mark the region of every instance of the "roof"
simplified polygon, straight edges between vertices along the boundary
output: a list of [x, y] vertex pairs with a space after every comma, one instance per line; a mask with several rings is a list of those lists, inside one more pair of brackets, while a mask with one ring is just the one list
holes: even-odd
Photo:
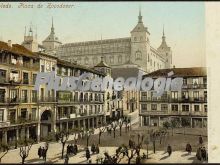
[[9, 43], [7, 43], [0, 41], [0, 49], [3, 50], [16, 54], [18, 54], [30, 57], [39, 58], [37, 54], [34, 53], [23, 46], [18, 44], [12, 44], [11, 48], [8, 44]]
[[145, 75], [142, 77], [150, 77], [155, 78], [162, 77], [169, 77], [168, 74], [169, 73], [173, 71], [174, 74], [171, 76], [169, 76], [170, 77], [203, 77], [207, 76], [207, 74], [206, 67], [192, 67], [188, 68], [176, 68], [164, 69], [160, 69], [158, 70]]
[[75, 68], [83, 70], [94, 73], [100, 75], [104, 76], [106, 75], [102, 73], [93, 69], [87, 67], [82, 65], [80, 65], [76, 63], [71, 63], [71, 62], [59, 59], [57, 61], [57, 65], [63, 65], [69, 67]]
[[138, 77], [138, 75], [139, 71], [143, 71], [138, 68], [134, 67], [132, 68], [112, 68], [112, 78], [115, 79], [119, 77], [124, 77], [122, 78], [126, 79], [130, 77], [136, 77], [134, 78]]
[[102, 60], [101, 59], [100, 63], [99, 63], [94, 67], [104, 67], [111, 68]]

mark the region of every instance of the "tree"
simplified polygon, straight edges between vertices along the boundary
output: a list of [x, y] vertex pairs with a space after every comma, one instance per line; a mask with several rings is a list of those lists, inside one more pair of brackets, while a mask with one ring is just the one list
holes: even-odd
[[114, 137], [115, 139], [115, 134], [117, 126], [118, 126], [117, 121], [113, 121], [111, 124], [112, 130], [113, 128]]
[[30, 139], [27, 139], [25, 136], [24, 140], [22, 139], [21, 138], [18, 142], [19, 147], [20, 145], [20, 153], [19, 151], [20, 156], [22, 159], [22, 164], [24, 164], [25, 160], [29, 155], [30, 150], [33, 144], [34, 144], [34, 140]]
[[9, 150], [9, 146], [6, 144], [2, 143], [1, 145], [0, 143], [0, 152], [1, 150], [0, 163], [1, 163], [2, 158], [7, 154]]
[[57, 133], [58, 140], [59, 139], [61, 141], [62, 145], [62, 160], [64, 157], [63, 158], [64, 155], [64, 151], [65, 145], [66, 143], [69, 138], [69, 136], [70, 132], [65, 130], [63, 130]]
[[171, 123], [167, 121], [163, 122], [163, 127], [167, 129], [169, 129], [171, 127]]
[[182, 118], [181, 121], [181, 125], [184, 129], [184, 136], [185, 134], [185, 128], [189, 126], [190, 126], [190, 118]]
[[172, 128], [172, 135], [173, 137], [174, 129], [178, 127], [179, 123], [179, 120], [175, 118], [173, 119], [171, 119], [170, 124], [171, 130]]
[[150, 142], [148, 137], [146, 137], [144, 141], [145, 145], [146, 143], [147, 149], [147, 160], [148, 158], [149, 148], [149, 144]]

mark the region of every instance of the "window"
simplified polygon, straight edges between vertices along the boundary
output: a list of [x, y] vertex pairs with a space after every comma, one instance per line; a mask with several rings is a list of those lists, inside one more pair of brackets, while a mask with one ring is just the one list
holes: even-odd
[[164, 111], [168, 110], [168, 105], [166, 104], [161, 104], [161, 110]]
[[37, 74], [33, 74], [33, 85], [35, 85]]
[[141, 104], [142, 111], [143, 110], [147, 110], [147, 104]]
[[207, 91], [204, 91], [204, 101], [207, 101]]
[[182, 105], [182, 111], [189, 111], [189, 105]]
[[37, 115], [36, 111], [37, 112], [36, 108], [32, 108], [32, 113], [31, 118], [32, 120], [36, 120], [36, 115], [37, 117], [36, 113]]
[[203, 80], [203, 84], [207, 84], [207, 77], [204, 77]]
[[193, 95], [194, 101], [198, 101], [199, 99], [199, 91], [193, 91]]
[[0, 102], [3, 103], [4, 103], [5, 99], [5, 89], [0, 89]]
[[207, 105], [204, 105], [204, 111], [207, 112]]
[[137, 60], [141, 60], [142, 59], [142, 55], [141, 51], [137, 50], [139, 51], [136, 51], [135, 56], [136, 61]]
[[32, 90], [32, 102], [37, 102], [37, 91], [36, 90]]
[[110, 63], [114, 63], [114, 56], [111, 56], [110, 59]]
[[177, 100], [178, 98], [178, 92], [176, 90], [175, 92], [171, 92], [171, 97], [173, 100]]
[[22, 96], [22, 102], [27, 102], [28, 97], [27, 96], [27, 90], [22, 90], [22, 94], [21, 92]]
[[196, 88], [197, 88], [199, 83], [199, 79], [197, 78], [193, 78], [193, 87]]
[[28, 73], [25, 73], [24, 71], [23, 76], [23, 84], [28, 84], [29, 82]]
[[3, 122], [4, 118], [4, 110], [2, 109], [0, 109], [0, 122]]
[[45, 72], [45, 66], [43, 65], [41, 65], [41, 72]]
[[5, 82], [6, 78], [6, 71], [4, 70], [0, 70], [0, 80], [1, 82]]
[[118, 63], [122, 63], [122, 56], [120, 56], [122, 55], [118, 56]]
[[189, 99], [189, 95], [188, 91], [183, 91], [182, 94], [182, 99], [187, 100]]
[[157, 110], [157, 104], [151, 104], [151, 110]]
[[194, 105], [194, 111], [197, 112], [199, 111], [199, 105]]
[[141, 100], [143, 101], [147, 101], [147, 92], [141, 92]]
[[178, 111], [178, 105], [174, 104], [171, 106], [171, 110], [174, 111]]
[[183, 78], [183, 85], [187, 85], [187, 79], [185, 78]]

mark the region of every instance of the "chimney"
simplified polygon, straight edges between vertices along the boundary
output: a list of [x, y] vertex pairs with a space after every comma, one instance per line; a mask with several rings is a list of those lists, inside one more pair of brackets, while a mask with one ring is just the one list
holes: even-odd
[[11, 40], [8, 40], [8, 46], [11, 47], [12, 47], [12, 43]]

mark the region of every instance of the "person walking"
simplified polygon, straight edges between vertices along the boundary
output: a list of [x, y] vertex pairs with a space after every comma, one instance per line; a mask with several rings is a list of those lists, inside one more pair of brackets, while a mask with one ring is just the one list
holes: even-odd
[[186, 146], [186, 152], [187, 150], [188, 154], [191, 154], [192, 150], [192, 148], [190, 144], [188, 142]]
[[96, 150], [95, 144], [93, 143], [91, 147], [91, 151], [93, 155], [94, 154]]
[[40, 159], [42, 155], [42, 150], [41, 145], [38, 149], [38, 155]]
[[199, 137], [199, 144], [202, 145], [203, 143], [203, 139], [201, 135]]
[[200, 146], [197, 150], [196, 155], [197, 159], [201, 161], [202, 158], [201, 153], [201, 148]]
[[86, 153], [86, 159], [89, 160], [90, 156], [90, 152], [87, 146]]
[[169, 157], [172, 153], [172, 148], [169, 144], [167, 147], [167, 151], [169, 155]]

